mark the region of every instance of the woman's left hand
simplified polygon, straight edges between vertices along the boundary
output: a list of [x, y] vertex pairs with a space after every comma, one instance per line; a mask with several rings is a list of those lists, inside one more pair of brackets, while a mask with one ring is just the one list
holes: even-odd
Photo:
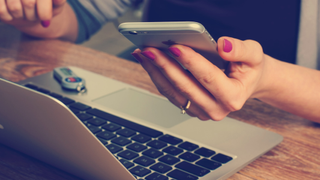
[[50, 21], [51, 21], [53, 17], [61, 13], [67, 2], [66, 0], [0, 0], [0, 21], [7, 23], [16, 27], [27, 27], [36, 25], [41, 23], [42, 26], [46, 28], [50, 25]]
[[[264, 73], [267, 67], [265, 62], [268, 56], [264, 54], [260, 44], [251, 40], [243, 41], [227, 37], [222, 37], [217, 41], [219, 55], [225, 60], [230, 62], [228, 69], [224, 72], [216, 66], [190, 48], [182, 45], [172, 45], [169, 50], [175, 58], [175, 60], [163, 52], [155, 48], [148, 47], [142, 50], [137, 49], [132, 54], [141, 64], [148, 73], [161, 94], [168, 98], [168, 100], [178, 107], [185, 107], [189, 100], [191, 105], [186, 112], [191, 116], [196, 117], [202, 120], [221, 120], [231, 112], [241, 109], [248, 98], [256, 97], [259, 93], [263, 93], [264, 81]], [[180, 63], [189, 71], [187, 71], [178, 63]]]

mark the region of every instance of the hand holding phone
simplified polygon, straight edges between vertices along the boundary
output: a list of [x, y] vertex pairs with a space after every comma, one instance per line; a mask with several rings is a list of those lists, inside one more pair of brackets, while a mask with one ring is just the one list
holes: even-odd
[[169, 47], [174, 44], [181, 44], [190, 47], [210, 61], [214, 64], [221, 69], [226, 69], [226, 62], [218, 55], [216, 42], [206, 30], [204, 26], [199, 23], [190, 21], [181, 21], [177, 22], [171, 21], [173, 22], [129, 22], [120, 24], [118, 28], [119, 32], [125, 36], [129, 40], [139, 48], [142, 49], [146, 47], [154, 47], [162, 50], [166, 52]]

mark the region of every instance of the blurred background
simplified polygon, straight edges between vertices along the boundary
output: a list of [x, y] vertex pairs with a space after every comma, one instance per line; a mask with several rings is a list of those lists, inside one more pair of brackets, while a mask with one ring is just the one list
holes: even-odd
[[143, 3], [137, 5], [132, 7], [121, 17], [113, 21], [108, 23], [101, 28], [100, 31], [90, 38], [90, 40], [85, 42], [81, 44], [80, 45], [94, 49], [100, 51], [127, 59], [133, 61], [137, 61], [131, 56], [131, 52], [135, 49], [135, 46], [128, 40], [119, 33], [117, 29], [118, 25], [123, 22], [134, 22], [141, 21], [143, 5]]

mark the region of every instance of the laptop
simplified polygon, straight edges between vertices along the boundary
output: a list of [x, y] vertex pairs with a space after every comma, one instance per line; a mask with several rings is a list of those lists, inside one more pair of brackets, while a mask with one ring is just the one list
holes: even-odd
[[221, 121], [202, 121], [180, 113], [180, 110], [164, 98], [133, 86], [75, 67], [68, 67], [80, 77], [85, 78], [87, 91], [79, 93], [63, 89], [54, 77], [52, 72], [34, 77], [17, 83], [13, 83], [0, 78], [0, 143], [4, 144], [15, 149], [77, 176], [83, 179], [94, 180], [130, 180], [139, 179], [154, 180], [177, 179], [226, 179], [274, 147], [282, 141], [283, 137], [278, 134], [250, 125], [228, 117]]

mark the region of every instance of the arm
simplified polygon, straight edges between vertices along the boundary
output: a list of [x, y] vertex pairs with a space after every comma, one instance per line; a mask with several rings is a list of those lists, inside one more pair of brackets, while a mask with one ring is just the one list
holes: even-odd
[[14, 26], [21, 31], [32, 36], [43, 38], [58, 38], [71, 41], [75, 41], [77, 37], [77, 33], [78, 27], [76, 16], [72, 9], [66, 1], [67, 0], [46, 0], [32, 1], [22, 0], [20, 1], [0, 1], [0, 6], [3, 8], [0, 8], [0, 20], [6, 23]]
[[269, 104], [307, 119], [315, 121], [320, 123], [320, 71], [315, 70], [292, 64], [291, 64], [276, 60], [268, 56], [270, 63], [270, 67], [268, 79], [265, 81], [269, 83], [268, 84], [266, 91], [257, 94], [257, 98]]
[[76, 0], [70, 0], [66, 3], [67, 0], [6, 0], [0, 0], [0, 20], [4, 22], [12, 25], [23, 32], [36, 37], [45, 38], [58, 38], [74, 42], [79, 43], [89, 39], [94, 34], [106, 23], [121, 16], [136, 0], [82, 0], [84, 1]]
[[174, 104], [179, 107], [185, 105], [188, 99], [191, 101], [191, 105], [187, 112], [189, 115], [197, 117], [203, 120], [211, 119], [216, 120], [220, 120], [233, 111], [240, 110], [248, 98], [257, 98], [274, 106], [317, 122], [320, 122], [320, 72], [294, 65], [282, 62], [264, 54], [260, 44], [254, 41], [242, 41], [226, 37], [223, 37], [218, 40], [218, 50], [221, 57], [230, 62], [228, 71], [223, 72], [200, 55], [189, 48], [181, 45], [175, 45], [169, 48], [169, 50], [183, 66], [187, 68], [189, 72], [185, 71], [177, 62], [162, 52], [154, 48], [147, 48], [142, 51], [136, 50], [133, 54], [141, 63], [148, 73], [160, 92], [165, 96]]

